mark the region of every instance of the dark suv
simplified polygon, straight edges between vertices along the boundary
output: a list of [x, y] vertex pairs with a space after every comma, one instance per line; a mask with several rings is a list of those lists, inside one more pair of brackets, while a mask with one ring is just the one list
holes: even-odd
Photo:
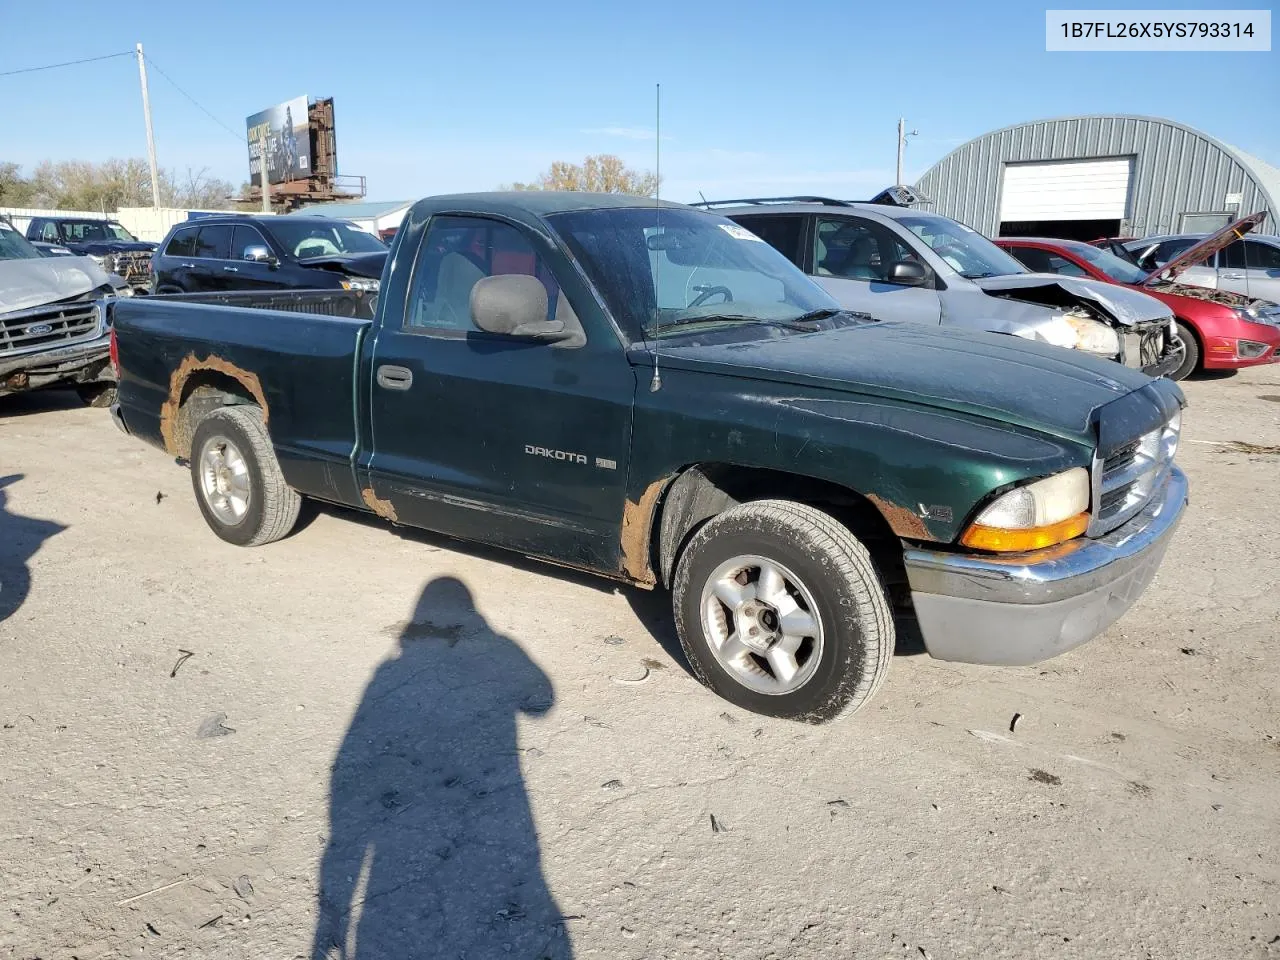
[[346, 221], [312, 216], [255, 217], [232, 215], [185, 222], [172, 229], [153, 258], [156, 294], [285, 289], [336, 289], [376, 291], [389, 249], [377, 238]]
[[116, 220], [68, 217], [35, 217], [27, 225], [26, 236], [42, 253], [65, 255], [66, 251], [78, 256], [88, 256], [109, 273], [116, 273], [125, 279], [133, 289], [142, 292], [149, 290], [151, 283], [150, 266], [156, 244], [138, 239]]

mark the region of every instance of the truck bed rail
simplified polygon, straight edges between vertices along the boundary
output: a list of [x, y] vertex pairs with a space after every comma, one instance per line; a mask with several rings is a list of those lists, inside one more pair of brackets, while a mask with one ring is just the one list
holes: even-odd
[[249, 291], [235, 291], [158, 295], [150, 298], [161, 301], [168, 300], [341, 317], [364, 320], [373, 320], [378, 296], [364, 291], [330, 290]]

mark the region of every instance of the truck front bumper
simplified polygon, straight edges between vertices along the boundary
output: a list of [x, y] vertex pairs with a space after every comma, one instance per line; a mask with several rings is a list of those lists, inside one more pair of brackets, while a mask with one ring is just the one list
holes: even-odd
[[1175, 465], [1164, 485], [1141, 512], [1111, 533], [1096, 539], [1076, 539], [1052, 548], [1016, 555], [973, 555], [910, 548], [905, 551], [905, 563], [918, 622], [929, 654], [937, 659], [995, 665], [1024, 665], [1048, 659], [1091, 640], [1127, 611], [1153, 579], [1188, 500], [1187, 477]]
[[88, 379], [98, 379], [96, 368], [108, 369], [109, 335], [104, 334], [95, 338], [28, 352], [14, 356], [0, 354], [0, 394], [64, 381], [77, 382], [86, 379], [86, 371], [93, 375]]

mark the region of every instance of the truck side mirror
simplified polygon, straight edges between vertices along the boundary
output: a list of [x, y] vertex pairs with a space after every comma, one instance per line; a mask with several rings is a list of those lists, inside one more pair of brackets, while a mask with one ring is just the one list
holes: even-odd
[[892, 264], [888, 278], [889, 282], [910, 286], [919, 286], [928, 283], [928, 272], [924, 266], [917, 261], [907, 260], [899, 260]]
[[478, 329], [489, 333], [547, 341], [567, 339], [570, 335], [562, 321], [546, 319], [549, 303], [546, 288], [537, 278], [527, 275], [512, 274], [484, 277], [476, 282], [470, 293], [470, 308], [472, 321]]
[[253, 245], [245, 248], [242, 259], [246, 261], [265, 263], [272, 267], [278, 266], [278, 259], [273, 255], [268, 247], [261, 245]]

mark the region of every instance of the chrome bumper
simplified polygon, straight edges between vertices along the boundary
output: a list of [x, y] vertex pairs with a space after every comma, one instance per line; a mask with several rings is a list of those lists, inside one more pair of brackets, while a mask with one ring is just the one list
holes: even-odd
[[54, 346], [50, 348], [38, 348], [21, 354], [0, 356], [0, 378], [15, 371], [28, 370], [41, 370], [71, 366], [81, 361], [87, 363], [106, 358], [109, 354], [109, 334], [103, 334], [92, 339], [75, 342], [64, 346]]
[[1129, 609], [1153, 579], [1188, 499], [1187, 477], [1175, 466], [1165, 484], [1139, 513], [1117, 529], [1098, 539], [1079, 538], [1053, 548], [1017, 555], [968, 555], [909, 548], [904, 558], [917, 618], [929, 654], [937, 659], [997, 665], [1029, 664], [1048, 659], [1094, 638]]

